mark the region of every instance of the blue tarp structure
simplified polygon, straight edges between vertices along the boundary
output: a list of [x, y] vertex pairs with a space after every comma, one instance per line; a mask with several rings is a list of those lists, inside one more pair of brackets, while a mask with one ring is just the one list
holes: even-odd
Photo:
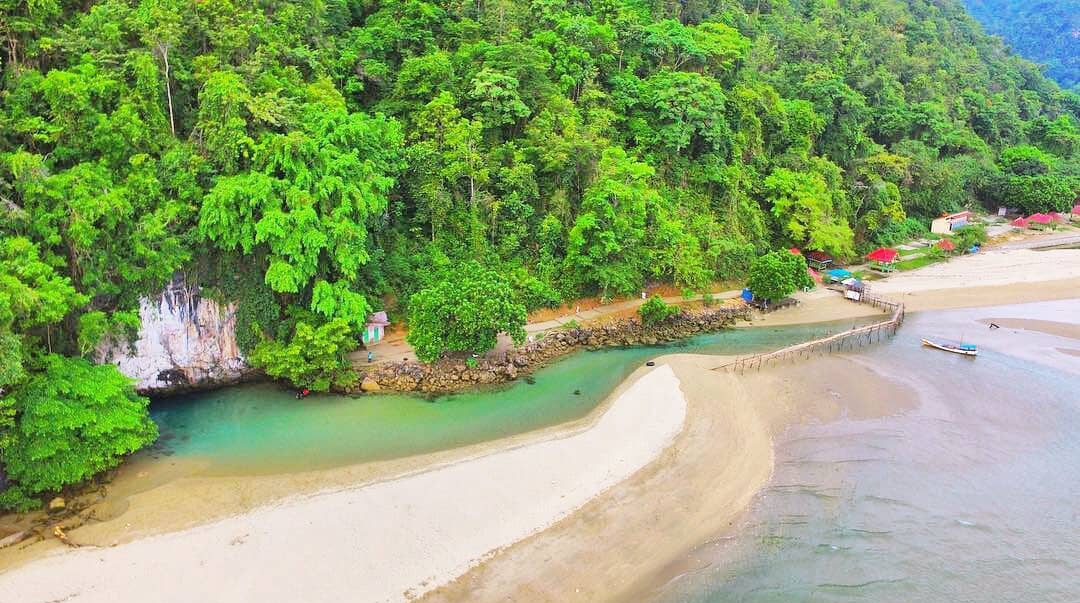
[[842, 269], [833, 269], [826, 272], [827, 277], [828, 276], [829, 280], [835, 282], [844, 280], [852, 277], [854, 275], [852, 273], [846, 270]]
[[744, 301], [748, 303], [752, 301], [754, 296], [753, 295], [749, 288], [744, 288], [741, 293], [741, 297]]

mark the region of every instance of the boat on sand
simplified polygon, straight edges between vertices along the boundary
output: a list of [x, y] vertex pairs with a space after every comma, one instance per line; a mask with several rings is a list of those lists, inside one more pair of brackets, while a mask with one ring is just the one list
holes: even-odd
[[956, 344], [922, 338], [922, 345], [945, 351], [968, 356], [978, 356], [977, 346], [974, 344], [968, 344], [962, 343]]

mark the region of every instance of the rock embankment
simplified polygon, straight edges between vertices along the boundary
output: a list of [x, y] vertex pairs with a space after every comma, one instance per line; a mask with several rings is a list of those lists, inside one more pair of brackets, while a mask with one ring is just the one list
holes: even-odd
[[618, 319], [604, 324], [547, 332], [539, 339], [494, 357], [479, 358], [472, 362], [462, 356], [450, 357], [428, 364], [412, 360], [378, 365], [361, 374], [356, 386], [346, 393], [382, 390], [437, 393], [458, 391], [485, 385], [510, 381], [532, 372], [554, 359], [581, 348], [593, 349], [604, 347], [650, 345], [673, 341], [731, 326], [739, 319], [750, 320], [749, 309], [744, 306], [686, 311], [653, 325], [646, 326], [636, 318]]

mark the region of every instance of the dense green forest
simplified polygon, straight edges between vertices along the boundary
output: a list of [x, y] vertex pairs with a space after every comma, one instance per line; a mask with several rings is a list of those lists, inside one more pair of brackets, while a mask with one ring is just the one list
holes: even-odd
[[1080, 4], [1075, 0], [964, 0], [971, 13], [990, 33], [1001, 36], [1022, 56], [1047, 66], [1047, 75], [1057, 81], [1064, 88], [1080, 92]]
[[778, 246], [796, 245], [845, 257], [921, 233], [932, 215], [966, 206], [1008, 204], [1029, 211], [1068, 208], [1078, 192], [1080, 96], [1067, 93], [982, 31], [957, 0], [618, 0], [574, 1], [271, 0], [0, 0], [0, 388], [0, 456], [9, 481], [3, 505], [84, 479], [156, 437], [145, 404], [110, 364], [92, 364], [99, 340], [130, 336], [138, 324], [138, 299], [179, 278], [208, 295], [239, 303], [238, 340], [252, 362], [274, 375], [320, 390], [356, 379], [345, 359], [369, 310], [382, 308], [419, 326], [413, 341], [427, 359], [447, 350], [483, 349], [497, 329], [517, 333], [526, 310], [589, 294], [616, 296], [657, 280], [700, 292], [712, 282], [744, 278], [751, 260]]

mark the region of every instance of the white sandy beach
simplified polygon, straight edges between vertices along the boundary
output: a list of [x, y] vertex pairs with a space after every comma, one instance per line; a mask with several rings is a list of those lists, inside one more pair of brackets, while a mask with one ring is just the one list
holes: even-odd
[[503, 451], [389, 481], [289, 500], [204, 526], [107, 548], [86, 548], [53, 555], [0, 575], [0, 601], [31, 603], [75, 599], [81, 602], [164, 601], [189, 602], [404, 601], [450, 581], [490, 554], [546, 528], [654, 460], [682, 430], [687, 404], [673, 370], [664, 364], [648, 371], [622, 392], [591, 430]]
[[992, 249], [975, 254], [963, 256], [913, 271], [891, 275], [888, 279], [870, 284], [873, 293], [904, 302], [910, 310], [940, 309], [952, 307], [984, 306], [1075, 297], [1080, 296], [1080, 249], [1039, 250], [1023, 249]]

